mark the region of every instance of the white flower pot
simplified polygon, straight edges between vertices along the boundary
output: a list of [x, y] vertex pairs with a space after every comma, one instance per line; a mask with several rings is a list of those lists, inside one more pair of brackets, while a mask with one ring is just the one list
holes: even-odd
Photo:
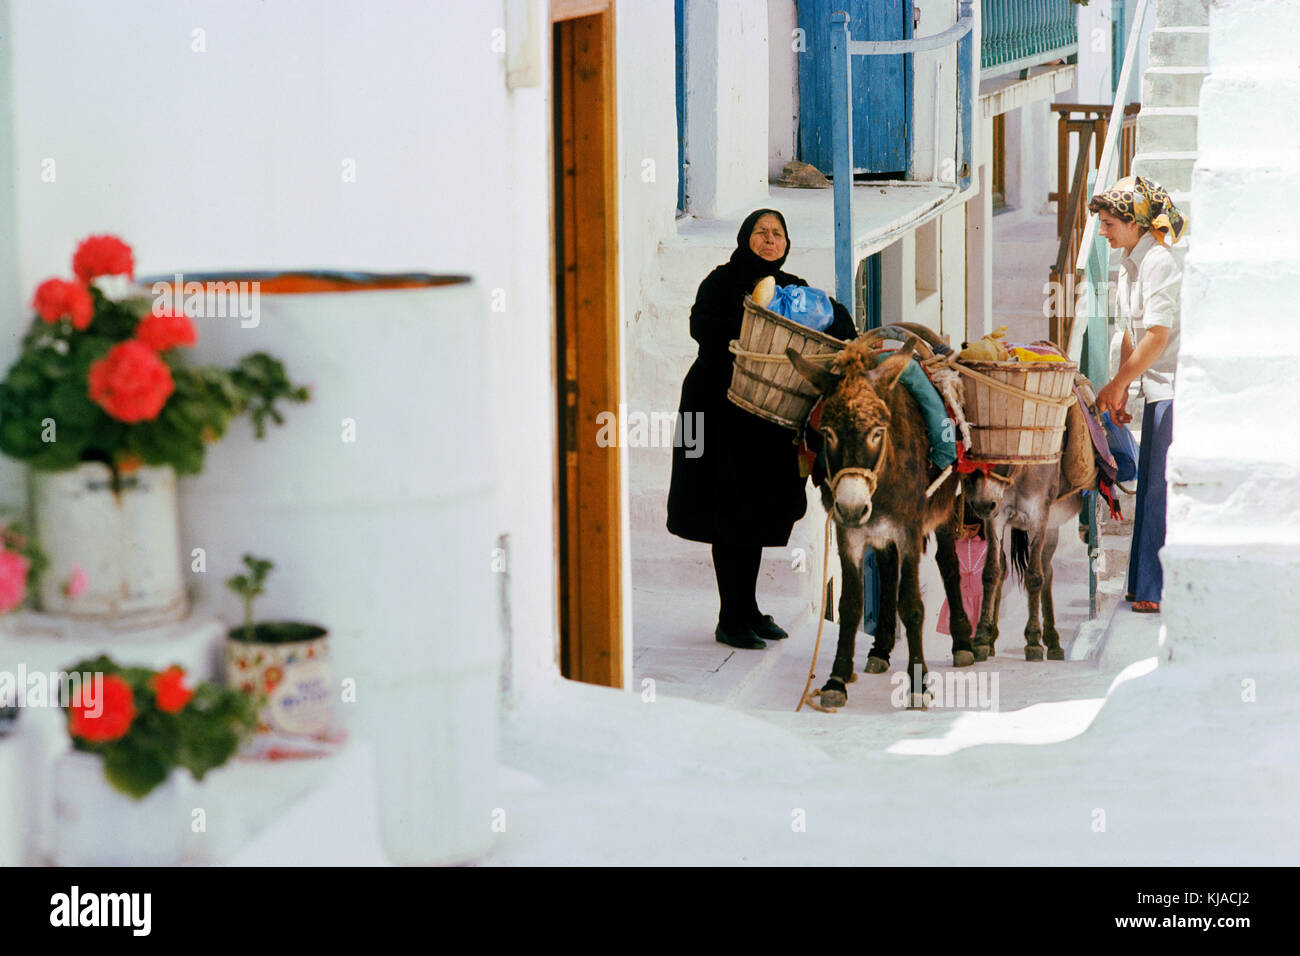
[[102, 757], [72, 749], [57, 760], [54, 771], [54, 862], [61, 866], [168, 866], [180, 863], [185, 824], [176, 772], [142, 799], [137, 800], [117, 790], [105, 777]]
[[[122, 477], [121, 489], [113, 491], [111, 470], [103, 462], [85, 462], [67, 471], [29, 470], [35, 535], [50, 561], [37, 592], [41, 609], [49, 613], [96, 619], [140, 619], [158, 623], [183, 618], [188, 608], [181, 569], [176, 475], [171, 467], [144, 466]], [[86, 576], [85, 590], [73, 598], [63, 588], [76, 565]]]

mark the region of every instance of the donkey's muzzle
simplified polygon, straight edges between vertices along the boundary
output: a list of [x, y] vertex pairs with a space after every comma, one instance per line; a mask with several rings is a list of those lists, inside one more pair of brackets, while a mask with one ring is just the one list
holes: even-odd
[[857, 476], [847, 476], [842, 480], [838, 481], [834, 490], [833, 505], [834, 516], [838, 524], [849, 527], [856, 527], [865, 523], [870, 517], [872, 510], [872, 488], [865, 478]]

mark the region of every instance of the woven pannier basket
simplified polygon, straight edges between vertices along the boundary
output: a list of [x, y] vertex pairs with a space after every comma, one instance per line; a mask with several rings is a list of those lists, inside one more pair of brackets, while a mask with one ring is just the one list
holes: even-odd
[[1040, 463], [1059, 460], [1068, 408], [1075, 401], [1072, 389], [1078, 363], [1058, 362], [973, 361], [953, 364], [963, 374], [965, 413], [971, 426], [972, 442], [970, 457], [975, 460], [994, 463]]
[[840, 340], [799, 324], [759, 306], [746, 295], [739, 338], [730, 341], [730, 349], [735, 357], [728, 397], [734, 404], [767, 420], [794, 430], [802, 428], [813, 406], [820, 396], [816, 389], [793, 367], [786, 354], [786, 348], [793, 348], [805, 358], [826, 368], [844, 345]]

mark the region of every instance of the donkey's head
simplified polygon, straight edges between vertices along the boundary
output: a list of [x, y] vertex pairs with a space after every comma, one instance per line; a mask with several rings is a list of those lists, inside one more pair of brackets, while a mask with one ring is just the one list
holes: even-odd
[[997, 514], [1001, 507], [1008, 488], [1015, 481], [1017, 465], [1001, 464], [990, 468], [987, 475], [978, 469], [963, 477], [963, 491], [966, 496], [966, 503], [973, 513], [982, 520], [987, 520]]
[[913, 342], [878, 364], [868, 345], [854, 342], [845, 347], [829, 370], [809, 362], [793, 349], [787, 349], [787, 356], [798, 371], [822, 394], [824, 401], [819, 428], [825, 447], [833, 516], [839, 525], [858, 528], [869, 520], [872, 510], [872, 498], [887, 466], [891, 412], [888, 403], [889, 392], [912, 359]]

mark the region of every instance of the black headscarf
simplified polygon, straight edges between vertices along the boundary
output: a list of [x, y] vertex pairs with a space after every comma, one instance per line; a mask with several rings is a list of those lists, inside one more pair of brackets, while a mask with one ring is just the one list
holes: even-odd
[[[790, 253], [790, 242], [789, 231], [783, 216], [778, 210], [764, 208], [753, 211], [742, 223], [737, 234], [737, 248], [731, 256], [729, 261], [739, 272], [743, 280], [750, 289], [760, 277], [777, 274]], [[783, 230], [786, 234], [786, 250], [779, 260], [769, 261], [759, 256], [752, 251], [749, 244], [756, 222], [764, 215], [774, 215], [780, 222]]]
[[701, 356], [717, 366], [721, 391], [725, 396], [726, 382], [730, 375], [732, 356], [729, 350], [729, 341], [740, 334], [744, 297], [751, 293], [757, 281], [764, 276], [775, 276], [777, 285], [807, 285], [804, 280], [780, 270], [790, 251], [788, 234], [786, 252], [779, 260], [768, 262], [749, 249], [749, 238], [758, 219], [767, 213], [779, 218], [784, 229], [785, 221], [780, 212], [770, 209], [759, 209], [750, 214], [741, 225], [737, 237], [737, 248], [726, 263], [713, 270], [700, 285], [690, 318], [690, 334], [701, 346]]

